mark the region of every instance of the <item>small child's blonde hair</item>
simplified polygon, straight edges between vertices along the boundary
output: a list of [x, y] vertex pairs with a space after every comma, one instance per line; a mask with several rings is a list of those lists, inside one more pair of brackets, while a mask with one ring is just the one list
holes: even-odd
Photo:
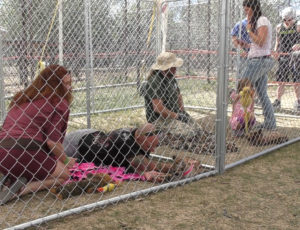
[[242, 78], [244, 79], [240, 79], [238, 83], [237, 90], [239, 94], [243, 89], [245, 87], [250, 87], [252, 91], [253, 89], [254, 91], [253, 86], [250, 80], [246, 78]]

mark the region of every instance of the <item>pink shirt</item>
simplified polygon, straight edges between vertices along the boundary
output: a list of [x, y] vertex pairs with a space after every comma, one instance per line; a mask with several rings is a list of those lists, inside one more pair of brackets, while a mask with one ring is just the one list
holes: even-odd
[[[236, 130], [238, 125], [240, 122], [240, 118], [244, 118], [245, 112], [243, 107], [239, 99], [235, 104], [234, 101], [238, 98], [239, 94], [238, 95], [235, 91], [233, 92], [232, 92], [230, 96], [233, 102], [233, 108], [232, 115], [230, 119], [230, 123], [232, 130]], [[252, 103], [247, 109], [247, 111], [250, 112], [250, 119], [253, 118], [254, 118], [254, 99]]]
[[21, 104], [20, 106], [13, 106], [9, 111], [4, 122], [1, 130], [0, 131], [0, 139], [9, 138], [18, 138], [33, 139], [42, 142], [44, 142], [49, 139], [55, 142], [60, 141], [62, 144], [66, 131], [68, 118], [69, 116], [69, 106], [68, 102], [64, 99], [58, 102], [53, 105], [46, 99], [39, 99], [32, 102], [28, 103]]

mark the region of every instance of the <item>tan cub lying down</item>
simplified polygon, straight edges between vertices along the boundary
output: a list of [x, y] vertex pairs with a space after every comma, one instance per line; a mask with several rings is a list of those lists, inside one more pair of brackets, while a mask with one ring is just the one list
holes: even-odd
[[98, 188], [105, 186], [110, 183], [114, 183], [116, 185], [120, 185], [120, 183], [118, 182], [113, 181], [111, 177], [107, 174], [101, 173], [93, 174], [89, 173], [86, 179], [79, 181], [75, 181], [62, 186], [59, 186], [51, 188], [50, 191], [54, 194], [55, 194], [58, 199], [62, 200], [73, 196], [77, 196], [86, 193], [95, 193], [99, 192]]

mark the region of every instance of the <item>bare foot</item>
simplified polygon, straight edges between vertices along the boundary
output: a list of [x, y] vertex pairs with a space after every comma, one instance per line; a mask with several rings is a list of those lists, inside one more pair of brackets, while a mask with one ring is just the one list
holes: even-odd
[[150, 182], [159, 183], [163, 182], [166, 178], [168, 176], [164, 173], [159, 172], [155, 171], [147, 171], [149, 172], [145, 172], [144, 175], [145, 179]]

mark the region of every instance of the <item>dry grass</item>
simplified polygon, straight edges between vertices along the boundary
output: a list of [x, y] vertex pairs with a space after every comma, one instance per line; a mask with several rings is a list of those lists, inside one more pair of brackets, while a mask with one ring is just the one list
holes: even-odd
[[187, 185], [162, 192], [143, 198], [122, 203], [89, 213], [71, 216], [57, 221], [48, 223], [39, 229], [146, 229], [269, 229], [300, 229], [300, 223], [300, 167], [300, 142], [293, 145], [230, 170], [223, 175], [207, 178]]
[[[46, 224], [43, 228], [56, 229], [161, 229], [295, 229], [299, 228], [299, 187], [300, 181], [299, 174], [299, 158], [300, 144], [286, 148], [276, 153], [231, 170], [220, 176], [208, 178], [192, 184], [162, 192], [155, 195], [124, 203], [91, 213], [74, 216]], [[69, 199], [63, 202], [57, 200], [47, 192], [41, 192], [33, 196], [25, 196], [22, 201], [1, 207], [0, 218], [0, 228], [7, 227], [4, 222], [17, 224], [76, 207], [112, 197], [150, 187], [153, 184], [141, 182], [129, 182], [112, 193], [99, 197], [99, 195], [86, 195]], [[133, 127], [146, 123], [144, 109], [125, 111], [95, 115], [91, 117], [92, 127], [107, 131], [123, 127]], [[197, 106], [204, 105], [215, 108], [215, 91], [211, 86], [198, 83], [194, 88], [194, 81], [190, 81], [185, 85], [181, 85], [186, 104]], [[245, 139], [234, 139], [229, 132], [226, 140], [234, 140], [240, 149], [238, 153], [227, 153], [226, 158], [226, 164], [231, 163], [269, 148], [271, 146], [257, 147], [250, 146]], [[278, 128], [291, 139], [299, 136], [300, 125], [298, 117], [277, 117]], [[132, 92], [124, 92], [114, 97], [112, 91], [106, 95], [102, 90], [96, 101], [100, 109], [107, 109], [106, 105], [111, 104], [118, 108], [127, 100], [119, 95], [127, 95], [131, 98]], [[191, 115], [207, 130], [215, 133], [215, 116], [213, 111], [190, 111]], [[203, 163], [213, 165], [215, 164], [215, 157], [210, 155], [198, 155], [176, 150], [161, 148], [157, 149], [157, 154], [170, 156], [171, 155], [192, 156]], [[86, 117], [72, 117], [69, 123], [68, 131], [86, 127]], [[74, 112], [79, 112], [85, 109], [84, 99], [73, 106]], [[270, 96], [274, 97], [274, 86], [270, 91]], [[257, 116], [258, 121], [262, 121], [262, 116]], [[133, 101], [140, 102], [138, 97]], [[290, 92], [286, 94], [286, 102], [288, 96]], [[291, 103], [287, 105], [291, 109]]]
[[[236, 198], [242, 199], [238, 203], [245, 208], [247, 215], [259, 206], [255, 207], [258, 202], [269, 201], [267, 194], [271, 194], [275, 198], [274, 188], [273, 183], [286, 184], [287, 177], [282, 175], [281, 170], [293, 173], [299, 186], [299, 170], [296, 166], [300, 163], [298, 154], [300, 145], [288, 147], [288, 154], [282, 152], [268, 156], [269, 167], [262, 161], [266, 158], [259, 159], [250, 164], [251, 168], [246, 169], [242, 166], [238, 168], [240, 171], [228, 177], [235, 169], [228, 172], [221, 176], [206, 179], [174, 190], [175, 194], [171, 196], [173, 189], [163, 193], [157, 202], [155, 196], [142, 198], [143, 202], [130, 201], [123, 204], [106, 209], [99, 214], [83, 215], [81, 221], [88, 218], [88, 228], [93, 229], [102, 222], [95, 218], [109, 212], [111, 216], [104, 226], [119, 230], [124, 225], [124, 229], [137, 229], [149, 211], [152, 218], [160, 219], [160, 225], [153, 223], [151, 229], [169, 228], [168, 222], [174, 223], [174, 229], [192, 228], [190, 222], [186, 223], [185, 219], [191, 221], [188, 217], [200, 212], [199, 217], [195, 217], [195, 223], [205, 217], [209, 219], [204, 222], [207, 229], [221, 229], [227, 227], [212, 219], [216, 218], [228, 222], [235, 220], [241, 222], [240, 227], [246, 229], [248, 221], [250, 227], [256, 223], [262, 223], [264, 219], [255, 212], [249, 221], [241, 212], [237, 211], [237, 207], [231, 207], [229, 203], [236, 203]], [[2, 206], [0, 216], [1, 227], [6, 226], [4, 222], [17, 224], [76, 207], [147, 188], [154, 185], [150, 183], [130, 181], [117, 189], [114, 193], [110, 193], [99, 197], [99, 194], [79, 196], [62, 201], [56, 200], [54, 196], [45, 191], [38, 193], [34, 196], [24, 196], [21, 201]], [[101, 127], [105, 130], [123, 127], [127, 124], [134, 126], [145, 123], [142, 117], [144, 117], [143, 110], [137, 110], [128, 114], [128, 112], [119, 112], [115, 114], [103, 114], [92, 119], [93, 127]], [[245, 139], [233, 139], [229, 131], [227, 139], [236, 141], [240, 151], [236, 153], [227, 153], [226, 158], [226, 164], [230, 163], [262, 151], [271, 146], [257, 147], [250, 146]], [[187, 152], [161, 147], [155, 152], [161, 155], [172, 156], [170, 155], [191, 156], [206, 164], [215, 165], [215, 159], [212, 155], [194, 154]], [[282, 132], [289, 134], [290, 139], [299, 136], [299, 122], [284, 119], [278, 123], [286, 127], [281, 127]], [[207, 129], [213, 131], [215, 118], [213, 114], [207, 114], [192, 112], [193, 117]], [[80, 118], [73, 118], [70, 124], [70, 128], [80, 128]], [[74, 220], [68, 221], [70, 218], [58, 221], [57, 224], [72, 223], [79, 218], [75, 216]], [[291, 183], [292, 188], [289, 190], [293, 200], [297, 200], [295, 196], [295, 184]], [[121, 217], [126, 215], [126, 207], [132, 208], [132, 217]], [[226, 200], [226, 206], [221, 210], [213, 210], [215, 209]], [[261, 186], [261, 196], [257, 197], [258, 192], [251, 191]], [[240, 195], [245, 193], [245, 198], [253, 194], [245, 203]], [[141, 203], [141, 209], [147, 209], [145, 213], [136, 210]], [[47, 224], [47, 228], [55, 228], [55, 224]], [[158, 206], [160, 202], [164, 203], [165, 210]], [[74, 226], [80, 226], [79, 222], [72, 227], [66, 229], [74, 229]], [[177, 198], [182, 201], [182, 206], [177, 202]], [[216, 203], [211, 203], [206, 199], [212, 199]], [[173, 203], [181, 207], [170, 207]], [[144, 224], [140, 229], [147, 229]], [[156, 214], [156, 208], [152, 208], [153, 204], [158, 209]], [[194, 198], [185, 200], [187, 196]], [[205, 191], [202, 187], [208, 187]], [[185, 210], [186, 205], [189, 209]], [[247, 183], [251, 184], [250, 188]], [[81, 228], [85, 228], [82, 224]]]

